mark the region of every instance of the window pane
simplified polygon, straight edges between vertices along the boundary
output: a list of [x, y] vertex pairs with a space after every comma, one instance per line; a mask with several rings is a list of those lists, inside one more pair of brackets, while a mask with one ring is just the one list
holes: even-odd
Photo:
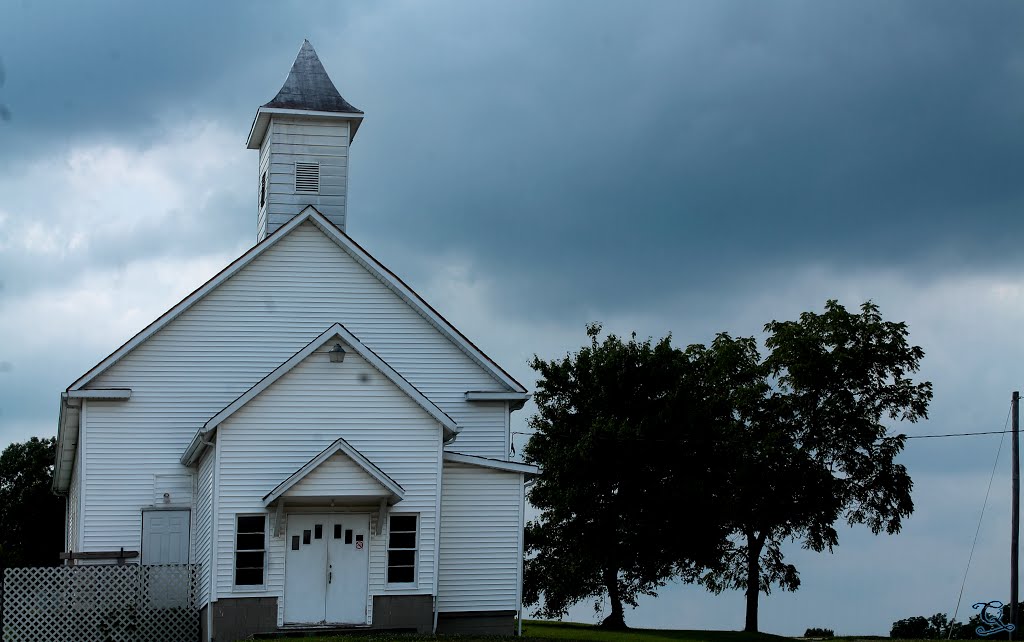
[[389, 548], [400, 548], [411, 549], [416, 547], [416, 533], [401, 533], [391, 532], [389, 538]]
[[415, 551], [392, 550], [388, 552], [388, 566], [411, 566], [415, 564]]
[[311, 543], [311, 531], [307, 529], [303, 531], [303, 544], [307, 545]]
[[392, 583], [410, 583], [414, 581], [414, 567], [389, 567], [387, 573], [387, 582]]
[[416, 526], [417, 516], [413, 515], [393, 515], [390, 519], [390, 531], [416, 531]]
[[235, 579], [235, 585], [263, 585], [263, 571], [262, 567], [257, 569], [240, 569], [236, 570]]
[[291, 549], [294, 550], [299, 550], [300, 546], [299, 540], [299, 536], [298, 535], [294, 535], [293, 537], [292, 535]]
[[351, 529], [346, 529], [345, 532], [345, 544], [351, 544], [353, 540], [353, 530]]
[[323, 533], [323, 526], [320, 524], [316, 524], [314, 527], [314, 539], [322, 539]]
[[257, 534], [239, 534], [237, 537], [237, 543], [236, 548], [239, 550], [263, 550], [265, 541], [262, 533]]
[[334, 524], [333, 528], [334, 530], [334, 536], [333, 534], [334, 539], [339, 539], [341, 538], [342, 528], [341, 524]]
[[260, 533], [264, 532], [265, 516], [259, 515], [261, 516], [238, 516], [238, 527], [237, 531], [240, 533]]
[[263, 566], [264, 552], [238, 552], [236, 555], [236, 566], [238, 569], [249, 568], [258, 568], [262, 569]]

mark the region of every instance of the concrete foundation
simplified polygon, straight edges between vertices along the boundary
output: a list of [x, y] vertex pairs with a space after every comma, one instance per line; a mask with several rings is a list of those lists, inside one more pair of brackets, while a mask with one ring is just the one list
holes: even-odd
[[[256, 633], [274, 631], [277, 627], [277, 597], [250, 597], [248, 598], [227, 598], [219, 599], [212, 604], [209, 638], [210, 642], [233, 642], [246, 639]], [[201, 628], [205, 631], [207, 625], [206, 606], [201, 611]]]
[[[251, 597], [247, 598], [222, 598], [200, 610], [201, 640], [213, 642], [237, 642], [259, 633], [272, 633], [277, 631], [277, 597]], [[373, 597], [373, 618], [371, 627], [362, 628], [363, 632], [369, 629], [430, 633], [433, 628], [433, 597], [429, 595], [378, 595]], [[511, 636], [516, 632], [515, 611], [478, 611], [474, 612], [451, 612], [438, 614], [438, 633]]]
[[430, 633], [433, 628], [433, 597], [429, 595], [378, 595], [373, 597], [373, 609], [372, 628], [377, 629], [406, 630], [421, 633]]
[[465, 634], [510, 636], [515, 634], [516, 630], [515, 611], [479, 611], [475, 612], [439, 612], [437, 633], [442, 634]]

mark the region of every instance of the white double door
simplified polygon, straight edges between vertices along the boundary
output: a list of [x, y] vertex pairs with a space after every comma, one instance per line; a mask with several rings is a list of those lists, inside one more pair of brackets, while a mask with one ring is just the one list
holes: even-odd
[[322, 623], [365, 624], [368, 589], [369, 529], [369, 514], [342, 514], [326, 515], [291, 514], [288, 518], [286, 550], [285, 623]]

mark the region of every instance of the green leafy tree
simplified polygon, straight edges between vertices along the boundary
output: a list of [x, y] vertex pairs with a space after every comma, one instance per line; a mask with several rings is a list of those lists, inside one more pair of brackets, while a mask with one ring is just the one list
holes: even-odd
[[29, 566], [51, 566], [59, 563], [59, 553], [63, 548], [64, 499], [54, 494], [52, 488], [56, 443], [54, 438], [41, 439], [34, 437], [25, 442], [9, 444], [0, 455], [0, 567]]
[[867, 525], [874, 534], [899, 532], [902, 518], [912, 514], [911, 480], [904, 466], [893, 461], [905, 445], [905, 436], [888, 437], [886, 421], [916, 421], [925, 417], [932, 396], [931, 383], [914, 383], [907, 375], [918, 371], [924, 350], [909, 344], [906, 324], [883, 321], [877, 306], [869, 302], [853, 313], [832, 299], [821, 314], [806, 311], [798, 320], [766, 324], [768, 356], [762, 360], [753, 339], [735, 339], [721, 334], [710, 347], [694, 346], [687, 353], [705, 371], [722, 373], [711, 388], [719, 387], [718, 398], [734, 406], [728, 434], [734, 469], [729, 476], [732, 544], [721, 565], [700, 578], [714, 592], [732, 588], [746, 591], [745, 631], [758, 631], [758, 594], [768, 593], [773, 585], [795, 591], [800, 585], [798, 570], [784, 560], [782, 542], [798, 540], [805, 548], [820, 552], [838, 545], [837, 521]]
[[525, 461], [539, 465], [543, 472], [529, 490], [529, 501], [540, 510], [540, 520], [527, 524], [524, 602], [537, 607], [537, 614], [555, 619], [572, 605], [586, 599], [608, 598], [612, 609], [601, 624], [608, 628], [625, 628], [623, 604], [636, 605], [637, 595], [653, 595], [672, 576], [694, 579], [703, 567], [720, 559], [726, 540], [721, 479], [724, 475], [714, 421], [707, 420], [708, 407], [688, 385], [688, 363], [682, 351], [672, 347], [669, 336], [657, 342], [624, 341], [612, 334], [599, 341], [600, 325], [586, 328], [591, 344], [564, 358], [548, 361], [535, 357], [530, 365], [539, 373], [535, 396], [539, 412], [529, 420], [535, 432], [524, 450]]

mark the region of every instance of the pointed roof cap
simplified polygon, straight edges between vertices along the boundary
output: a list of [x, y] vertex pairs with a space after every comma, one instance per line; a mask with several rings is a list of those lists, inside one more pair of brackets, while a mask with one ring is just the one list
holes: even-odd
[[334, 85], [309, 41], [305, 39], [283, 86], [274, 98], [262, 107], [273, 108], [345, 113], [362, 113], [343, 98]]

